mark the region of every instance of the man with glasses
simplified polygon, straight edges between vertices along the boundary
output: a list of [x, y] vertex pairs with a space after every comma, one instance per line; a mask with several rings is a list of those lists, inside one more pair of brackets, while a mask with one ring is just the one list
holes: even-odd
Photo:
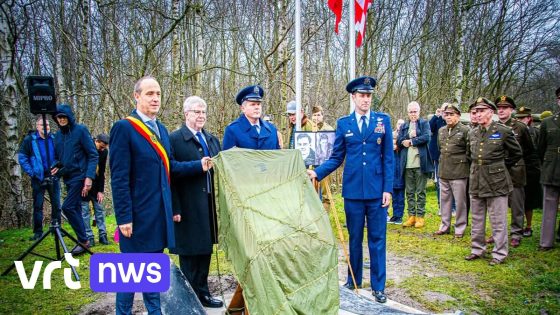
[[[133, 96], [136, 102], [136, 109], [126, 118], [115, 122], [111, 130], [109, 160], [111, 175], [111, 183], [114, 209], [119, 232], [119, 246], [122, 253], [163, 253], [164, 248], [175, 248], [175, 239], [173, 217], [173, 209], [170, 183], [172, 176], [186, 176], [208, 170], [213, 166], [209, 157], [204, 157], [200, 161], [178, 162], [173, 157], [167, 128], [157, 118], [161, 105], [161, 87], [153, 76], [144, 76], [138, 80], [134, 86]], [[116, 292], [116, 315], [131, 314], [135, 292]], [[144, 304], [149, 314], [161, 314], [160, 292], [143, 292]]]
[[242, 113], [238, 118], [227, 126], [224, 133], [223, 142], [223, 151], [234, 147], [263, 150], [280, 149], [280, 147], [277, 130], [275, 126], [265, 121], [261, 118], [262, 114], [262, 100], [264, 96], [264, 89], [258, 85], [254, 85], [245, 87], [239, 91], [236, 97], [236, 101], [239, 106]]
[[[213, 188], [213, 170], [205, 171], [201, 170], [186, 176], [172, 176], [172, 184], [173, 216], [176, 246], [169, 251], [179, 255], [180, 269], [188, 280], [201, 303], [204, 307], [218, 308], [223, 306], [223, 302], [211, 296], [208, 286], [208, 277], [213, 246], [218, 243], [216, 206]], [[170, 133], [170, 141], [174, 157], [178, 161], [200, 161], [206, 157], [210, 158], [218, 154], [221, 147], [218, 139], [204, 128], [207, 118], [208, 104], [201, 98], [197, 96], [191, 96], [185, 99], [183, 106], [183, 111], [185, 122], [180, 129]]]
[[437, 170], [440, 183], [441, 211], [441, 223], [439, 229], [435, 234], [440, 235], [451, 233], [452, 208], [454, 201], [456, 206], [455, 226], [454, 233], [456, 238], [462, 238], [467, 224], [467, 184], [469, 173], [469, 162], [467, 156], [468, 136], [469, 128], [460, 122], [460, 117], [461, 113], [459, 107], [455, 104], [447, 104], [443, 109], [443, 116], [447, 125], [438, 130], [438, 149], [441, 153], [439, 157], [439, 167]]
[[401, 166], [404, 170], [405, 178], [405, 187], [409, 217], [402, 227], [412, 227], [419, 228], [424, 227], [425, 223], [424, 219], [426, 200], [426, 188], [427, 180], [434, 170], [428, 147], [431, 135], [429, 123], [424, 119], [420, 118], [420, 107], [419, 103], [413, 101], [408, 104], [408, 115], [409, 119], [402, 127], [399, 132], [397, 143], [400, 151], [401, 149], [400, 160]]
[[[554, 244], [554, 234], [559, 201], [560, 199], [560, 112], [543, 120], [540, 127], [540, 136], [539, 140], [538, 153], [542, 162], [541, 183], [543, 186], [543, 213], [539, 249], [545, 251], [552, 249]], [[558, 106], [560, 107], [560, 86], [555, 92]]]
[[104, 192], [105, 172], [108, 153], [109, 136], [105, 134], [100, 134], [93, 140], [99, 156], [96, 172], [96, 177], [93, 181], [92, 188], [85, 197], [82, 197], [82, 217], [84, 221], [85, 231], [89, 241], [90, 247], [95, 245], [94, 235], [90, 223], [90, 201], [93, 205], [94, 213], [94, 222], [93, 226], [97, 226], [99, 233], [99, 243], [105, 245], [109, 245], [105, 223], [105, 211], [102, 205], [104, 198]]
[[522, 151], [511, 129], [503, 124], [492, 121], [492, 117], [497, 109], [496, 105], [488, 99], [480, 97], [469, 108], [475, 110], [478, 123], [478, 126], [469, 132], [470, 143], [467, 150], [467, 155], [471, 161], [469, 184], [469, 191], [471, 198], [472, 227], [471, 234], [471, 254], [464, 258], [469, 261], [475, 260], [484, 257], [486, 250], [485, 232], [486, 214], [488, 212], [492, 229], [494, 244], [490, 265], [502, 264], [508, 255], [508, 236], [507, 221], [508, 195], [512, 192], [513, 187], [510, 175], [507, 170], [517, 163], [522, 157]]

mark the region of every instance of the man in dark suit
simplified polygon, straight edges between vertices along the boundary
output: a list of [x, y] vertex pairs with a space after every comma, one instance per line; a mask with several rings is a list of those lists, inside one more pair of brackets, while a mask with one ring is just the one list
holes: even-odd
[[[211, 296], [208, 287], [208, 278], [213, 244], [217, 244], [217, 228], [216, 211], [212, 179], [212, 171], [207, 172], [201, 171], [189, 176], [177, 177], [172, 177], [173, 220], [175, 224], [175, 236], [176, 246], [169, 251], [179, 255], [181, 269], [204, 307], [222, 307], [223, 302]], [[203, 99], [197, 96], [190, 96], [184, 102], [183, 109], [185, 123], [180, 129], [170, 133], [170, 140], [174, 158], [178, 161], [199, 161], [203, 158], [217, 155], [220, 150], [220, 144], [218, 139], [203, 128], [207, 119], [207, 104]]]
[[262, 113], [262, 99], [264, 95], [264, 90], [258, 85], [246, 87], [240, 90], [236, 97], [236, 101], [240, 106], [242, 113], [239, 118], [228, 125], [225, 130], [223, 140], [223, 149], [226, 150], [234, 147], [263, 150], [280, 149], [277, 130], [275, 126], [261, 119]]
[[[367, 235], [370, 258], [370, 277], [372, 292], [377, 302], [386, 303], [386, 296], [384, 292], [386, 277], [386, 222], [387, 208], [390, 204], [393, 185], [393, 147], [390, 117], [384, 113], [374, 112], [370, 110], [373, 89], [376, 83], [374, 78], [367, 76], [362, 76], [349, 82], [346, 87], [355, 105], [355, 111], [350, 115], [340, 118], [337, 123], [334, 149], [330, 159], [314, 170], [307, 171], [310, 178], [322, 179], [335, 170], [346, 160], [343, 176], [342, 195], [344, 199], [347, 226], [350, 240], [350, 262], [357, 286], [361, 288], [363, 259], [362, 246], [365, 221], [367, 220]], [[354, 285], [349, 271], [345, 287], [353, 289]]]
[[[138, 80], [134, 88], [134, 96], [136, 103], [136, 110], [125, 119], [116, 122], [111, 129], [109, 158], [114, 209], [119, 230], [120, 250], [124, 253], [161, 253], [166, 248], [172, 248], [176, 245], [173, 227], [173, 216], [170, 183], [171, 174], [185, 176], [206, 171], [212, 166], [209, 156], [198, 161], [178, 162], [173, 159], [167, 130], [163, 124], [156, 119], [161, 103], [161, 89], [154, 77], [147, 76]], [[116, 314], [131, 314], [134, 292], [124, 293], [118, 292], [116, 298]], [[143, 293], [144, 302], [149, 314], [161, 314], [159, 292], [149, 293]]]

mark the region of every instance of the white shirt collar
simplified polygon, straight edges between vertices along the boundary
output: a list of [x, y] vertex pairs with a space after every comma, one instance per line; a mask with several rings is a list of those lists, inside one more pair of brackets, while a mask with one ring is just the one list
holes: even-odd
[[[185, 124], [188, 129], [192, 132], [195, 137], [197, 133], [197, 131], [196, 130], [192, 128]], [[202, 133], [202, 129], [200, 132], [201, 133], [203, 138], [204, 138], [204, 134]]]
[[136, 112], [140, 118], [141, 118], [143, 122], [152, 121], [156, 122], [156, 118], [152, 119], [139, 111], [138, 109]]
[[366, 116], [366, 120], [368, 124], [369, 123], [371, 112], [371, 110], [369, 110], [364, 114], [366, 115], [362, 115], [358, 114], [355, 110], [355, 116], [359, 124], [361, 124], [361, 118], [362, 116]]

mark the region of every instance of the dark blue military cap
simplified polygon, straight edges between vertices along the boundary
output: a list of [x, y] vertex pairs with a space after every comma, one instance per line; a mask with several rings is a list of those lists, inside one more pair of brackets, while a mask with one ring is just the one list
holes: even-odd
[[263, 88], [258, 85], [251, 85], [253, 86], [248, 86], [244, 88], [239, 91], [236, 97], [236, 101], [240, 106], [245, 101], [250, 101], [261, 102], [264, 95], [264, 91]]
[[347, 84], [346, 89], [348, 93], [352, 93], [352, 94], [357, 92], [362, 93], [369, 94], [373, 93], [373, 89], [376, 85], [376, 80], [372, 77], [366, 76], [362, 76], [351, 81]]

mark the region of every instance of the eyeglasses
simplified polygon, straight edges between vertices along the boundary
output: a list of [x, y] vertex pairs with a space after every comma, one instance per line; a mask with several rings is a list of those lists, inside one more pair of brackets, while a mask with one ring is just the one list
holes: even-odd
[[203, 110], [188, 110], [188, 112], [191, 112], [198, 116], [202, 115], [206, 115], [207, 113], [207, 111]]

